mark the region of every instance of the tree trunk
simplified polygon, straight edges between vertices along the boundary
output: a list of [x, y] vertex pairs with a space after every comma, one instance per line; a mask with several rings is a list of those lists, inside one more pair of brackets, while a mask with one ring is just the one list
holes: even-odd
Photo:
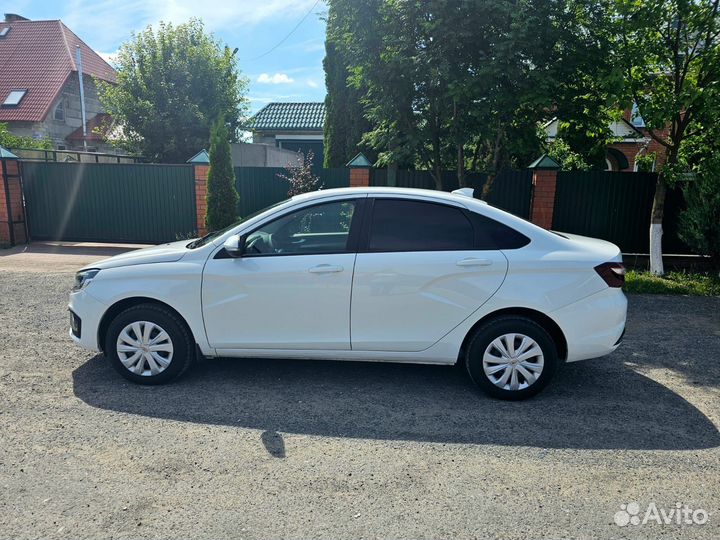
[[461, 188], [466, 187], [465, 174], [465, 162], [464, 145], [458, 142], [457, 149], [457, 171], [458, 187]]
[[497, 130], [493, 154], [493, 160], [492, 171], [489, 175], [483, 187], [481, 198], [486, 202], [491, 192], [492, 186], [500, 166], [502, 147], [502, 130], [499, 125]]
[[667, 186], [663, 174], [659, 174], [656, 185], [651, 214], [650, 235], [650, 272], [656, 275], [660, 275], [664, 274], [664, 270], [662, 254], [662, 244], [664, 208]]

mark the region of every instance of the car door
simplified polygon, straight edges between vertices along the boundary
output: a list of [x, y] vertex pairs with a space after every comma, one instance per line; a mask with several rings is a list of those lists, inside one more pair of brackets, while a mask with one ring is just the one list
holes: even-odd
[[430, 347], [487, 301], [503, 283], [507, 269], [507, 259], [499, 249], [477, 249], [475, 226], [466, 209], [441, 202], [413, 199], [374, 198], [368, 200], [367, 223], [363, 233], [363, 244], [356, 260], [353, 284], [351, 315], [352, 350], [417, 352]]
[[216, 349], [324, 349], [345, 350], [350, 348], [350, 298], [358, 222], [361, 214], [362, 198], [350, 198], [305, 206], [264, 223], [242, 238], [245, 243], [244, 254], [234, 259], [220, 251], [207, 262], [203, 275], [202, 294], [204, 321], [209, 344]]

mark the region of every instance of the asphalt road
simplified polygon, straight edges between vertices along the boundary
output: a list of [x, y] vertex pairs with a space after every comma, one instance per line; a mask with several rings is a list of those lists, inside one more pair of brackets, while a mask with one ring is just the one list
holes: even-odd
[[[720, 538], [720, 298], [632, 296], [626, 343], [609, 358], [566, 365], [555, 380], [538, 398], [517, 404], [492, 400], [476, 392], [460, 369], [448, 367], [301, 361], [206, 360], [174, 385], [141, 388], [123, 380], [99, 357], [76, 348], [67, 337], [66, 301], [72, 274], [2, 270], [0, 278], [0, 538], [440, 538]], [[708, 512], [706, 524], [615, 524], [614, 515], [630, 502], [638, 502], [642, 519], [650, 502], [667, 513], [679, 503]]]

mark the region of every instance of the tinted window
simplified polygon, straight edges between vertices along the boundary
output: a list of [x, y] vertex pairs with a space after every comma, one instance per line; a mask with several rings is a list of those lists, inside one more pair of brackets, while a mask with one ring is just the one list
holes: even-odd
[[475, 248], [481, 250], [487, 250], [516, 249], [526, 245], [531, 241], [525, 235], [499, 222], [479, 214], [472, 212], [468, 212], [475, 231]]
[[321, 204], [296, 211], [264, 225], [247, 236], [245, 247], [245, 255], [285, 255], [335, 253], [341, 253], [347, 251], [350, 230], [355, 208], [355, 202], [344, 201]]
[[369, 242], [369, 250], [378, 252], [415, 251], [472, 250], [474, 242], [472, 225], [461, 210], [454, 207], [438, 204], [414, 201], [377, 199], [374, 204], [373, 214]]

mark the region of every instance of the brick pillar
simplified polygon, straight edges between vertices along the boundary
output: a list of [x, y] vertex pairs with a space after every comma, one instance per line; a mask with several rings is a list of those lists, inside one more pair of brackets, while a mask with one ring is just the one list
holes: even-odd
[[209, 165], [194, 165], [195, 190], [196, 202], [196, 217], [197, 231], [199, 236], [204, 236], [207, 232], [205, 222], [205, 218], [207, 207], [207, 202], [206, 198], [207, 192], [207, 182], [209, 167]]
[[368, 187], [370, 184], [370, 169], [365, 167], [361, 168], [350, 168], [350, 187]]
[[552, 226], [556, 190], [557, 170], [547, 170], [537, 169], [533, 171], [532, 186], [532, 196], [530, 221], [535, 224], [549, 230]]
[[26, 232], [25, 213], [22, 192], [19, 161], [13, 159], [0, 159], [0, 245], [14, 245], [27, 242]]

